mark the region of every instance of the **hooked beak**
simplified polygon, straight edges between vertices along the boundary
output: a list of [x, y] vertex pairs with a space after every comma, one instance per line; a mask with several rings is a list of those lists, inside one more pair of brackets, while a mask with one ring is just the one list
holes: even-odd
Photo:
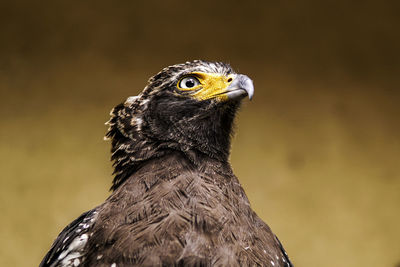
[[228, 99], [239, 99], [244, 97], [247, 96], [249, 97], [249, 100], [251, 100], [254, 94], [254, 86], [252, 81], [248, 76], [240, 74], [238, 74], [234, 79], [231, 84], [227, 87], [225, 93], [228, 97]]

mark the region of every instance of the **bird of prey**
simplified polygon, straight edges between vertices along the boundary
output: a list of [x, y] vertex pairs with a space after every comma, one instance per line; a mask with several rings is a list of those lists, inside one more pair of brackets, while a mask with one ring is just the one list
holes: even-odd
[[39, 266], [107, 266], [111, 267], [138, 266], [292, 266], [287, 254], [276, 236], [251, 208], [247, 197], [228, 161], [234, 118], [242, 100], [247, 96], [251, 99], [254, 92], [253, 82], [248, 76], [235, 73], [228, 64], [197, 60], [167, 67], [151, 78], [145, 88], [138, 96], [130, 97], [112, 110], [106, 137], [111, 140], [115, 175], [111, 189], [112, 193], [104, 203], [89, 211], [84, 213], [61, 232]]

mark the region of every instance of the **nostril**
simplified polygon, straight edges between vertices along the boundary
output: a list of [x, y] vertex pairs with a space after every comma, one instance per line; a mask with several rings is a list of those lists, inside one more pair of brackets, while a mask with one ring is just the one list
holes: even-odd
[[230, 78], [226, 81], [231, 82], [232, 80], [232, 78]]

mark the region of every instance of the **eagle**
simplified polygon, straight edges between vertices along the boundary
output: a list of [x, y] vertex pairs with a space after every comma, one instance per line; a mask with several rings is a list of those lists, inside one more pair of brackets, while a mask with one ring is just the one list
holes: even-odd
[[229, 162], [230, 147], [235, 116], [244, 97], [252, 98], [254, 91], [253, 82], [248, 76], [234, 72], [229, 64], [196, 60], [167, 67], [149, 79], [148, 84], [138, 96], [130, 97], [111, 111], [108, 131], [105, 138], [110, 140], [114, 173], [110, 196], [102, 204], [83, 214], [67, 226], [59, 235], [39, 266], [107, 266], [112, 267], [137, 266], [292, 266], [287, 254], [277, 237], [252, 209], [248, 199], [238, 179], [234, 174]]

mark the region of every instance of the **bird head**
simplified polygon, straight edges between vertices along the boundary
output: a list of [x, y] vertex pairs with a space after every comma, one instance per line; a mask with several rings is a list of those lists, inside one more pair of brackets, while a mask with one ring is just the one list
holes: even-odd
[[154, 76], [150, 78], [148, 84], [138, 96], [130, 97], [123, 103], [114, 108], [111, 113], [111, 118], [108, 123], [110, 127], [106, 136], [112, 140], [112, 151], [116, 174], [124, 176], [127, 169], [153, 157], [158, 157], [172, 150], [179, 151], [191, 157], [200, 154], [223, 162], [228, 160], [234, 117], [240, 105], [241, 100], [247, 96], [251, 99], [255, 90], [251, 79], [244, 75], [235, 73], [228, 64], [217, 62], [209, 62], [197, 60], [167, 67]]

